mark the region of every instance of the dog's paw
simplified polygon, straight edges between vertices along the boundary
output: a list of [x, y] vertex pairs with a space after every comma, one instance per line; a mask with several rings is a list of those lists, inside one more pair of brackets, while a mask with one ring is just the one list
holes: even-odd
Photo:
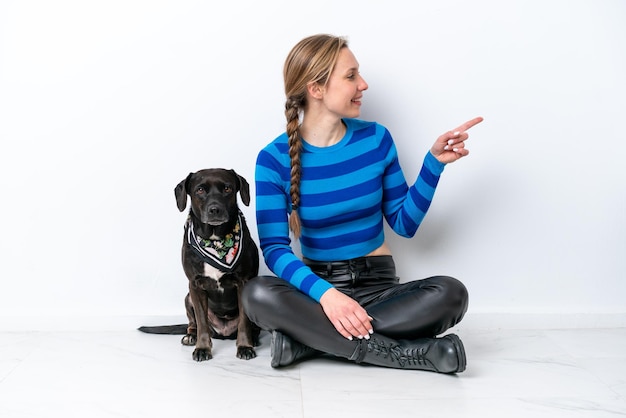
[[241, 359], [248, 360], [255, 358], [257, 355], [253, 347], [237, 347], [237, 357]]
[[204, 349], [196, 348], [193, 353], [192, 356], [194, 360], [199, 362], [208, 360], [212, 359], [212, 354], [210, 349]]
[[187, 346], [195, 346], [197, 340], [197, 336], [193, 334], [186, 334], [181, 340], [181, 344]]

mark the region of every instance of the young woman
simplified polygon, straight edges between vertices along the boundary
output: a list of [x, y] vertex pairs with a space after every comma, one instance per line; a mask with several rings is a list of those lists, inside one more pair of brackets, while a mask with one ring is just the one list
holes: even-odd
[[[250, 281], [243, 291], [243, 304], [250, 319], [271, 333], [271, 366], [280, 367], [322, 353], [374, 365], [449, 373], [462, 372], [466, 366], [464, 347], [459, 337], [453, 334], [437, 337], [461, 320], [469, 306], [466, 287], [453, 277], [441, 276], [400, 283], [391, 253], [383, 235], [383, 218], [400, 236], [413, 237], [428, 209], [444, 166], [469, 154], [465, 147], [467, 130], [483, 120], [477, 117], [440, 136], [427, 154], [416, 182], [409, 188], [401, 170], [394, 142], [386, 128], [376, 123], [359, 120], [362, 96], [368, 86], [359, 72], [359, 65], [344, 38], [323, 34], [306, 37], [291, 50], [284, 65], [286, 131], [263, 149], [258, 156], [256, 170], [256, 211], [260, 244], [267, 266], [279, 277], [261, 276]], [[291, 247], [290, 228], [294, 237], [300, 241], [303, 260], [295, 255]]]

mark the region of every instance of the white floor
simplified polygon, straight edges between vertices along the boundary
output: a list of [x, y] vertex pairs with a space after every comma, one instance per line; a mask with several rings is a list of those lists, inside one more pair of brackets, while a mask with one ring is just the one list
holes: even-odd
[[269, 364], [269, 335], [262, 333], [262, 346], [257, 349], [258, 357], [249, 361], [236, 359], [234, 341], [215, 341], [214, 359], [198, 364], [191, 359], [191, 348], [180, 346], [180, 336], [147, 335], [134, 330], [109, 332], [0, 332], [0, 418], [34, 417], [180, 417], [191, 416], [220, 418], [247, 417], [327, 418], [340, 417], [525, 417], [613, 417], [626, 415], [626, 328], [570, 330], [505, 330], [457, 332], [464, 341], [468, 357], [468, 370], [456, 376], [354, 365], [338, 360], [314, 359], [286, 369], [272, 369]]

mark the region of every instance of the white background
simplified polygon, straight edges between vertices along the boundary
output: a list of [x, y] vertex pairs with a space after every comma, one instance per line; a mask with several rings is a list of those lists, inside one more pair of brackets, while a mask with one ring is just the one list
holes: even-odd
[[[469, 157], [446, 167], [428, 217], [412, 241], [387, 233], [403, 281], [442, 273], [458, 277], [470, 288], [470, 314], [527, 315], [545, 314], [557, 324], [602, 325], [626, 324], [626, 236], [624, 175], [626, 96], [626, 3], [620, 0], [450, 1], [229, 1], [53, 1], [16, 0], [0, 2], [0, 183], [3, 199], [0, 221], [0, 325], [1, 329], [41, 328], [82, 324], [135, 326], [153, 316], [182, 315], [187, 282], [179, 262], [185, 214], [177, 211], [173, 189], [189, 172], [211, 167], [233, 168], [254, 186], [254, 164], [258, 150], [284, 130], [282, 64], [291, 46], [307, 35], [323, 32], [347, 36], [369, 87], [364, 99], [362, 118], [385, 124], [394, 136], [406, 177], [413, 182], [424, 155], [439, 134], [481, 114], [486, 120], [471, 130]], [[253, 205], [243, 208], [256, 237]]]

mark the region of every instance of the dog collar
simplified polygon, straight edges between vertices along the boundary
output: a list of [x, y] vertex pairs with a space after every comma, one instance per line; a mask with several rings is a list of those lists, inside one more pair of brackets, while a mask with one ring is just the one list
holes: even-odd
[[218, 269], [225, 272], [231, 272], [236, 266], [240, 256], [243, 251], [243, 242], [244, 244], [241, 215], [239, 211], [237, 222], [232, 232], [219, 239], [206, 239], [197, 235], [190, 217], [188, 217], [186, 224], [186, 230], [187, 242], [205, 262]]

